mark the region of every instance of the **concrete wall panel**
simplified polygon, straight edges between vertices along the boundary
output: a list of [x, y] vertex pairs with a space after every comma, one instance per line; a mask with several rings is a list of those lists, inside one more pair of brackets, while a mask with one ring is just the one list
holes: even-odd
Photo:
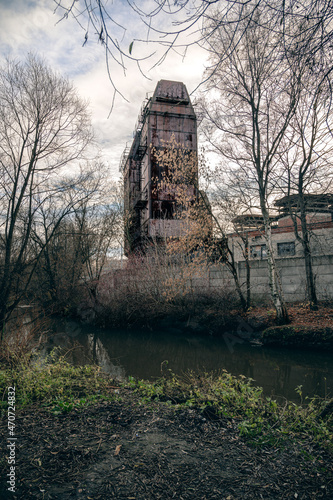
[[[305, 265], [303, 259], [299, 258], [277, 259], [277, 263], [280, 273], [281, 281], [286, 301], [301, 301], [306, 299], [306, 286]], [[313, 257], [314, 270], [316, 277], [317, 291], [319, 300], [329, 300], [333, 299], [333, 255]], [[253, 298], [259, 297], [265, 295], [269, 298], [269, 291], [267, 267], [267, 261], [251, 262], [251, 290]], [[224, 286], [228, 282], [235, 291], [235, 287], [233, 279], [226, 267], [212, 266], [209, 273], [210, 287], [216, 289]], [[245, 283], [246, 271], [244, 262], [238, 263], [239, 277], [243, 290], [245, 290]]]

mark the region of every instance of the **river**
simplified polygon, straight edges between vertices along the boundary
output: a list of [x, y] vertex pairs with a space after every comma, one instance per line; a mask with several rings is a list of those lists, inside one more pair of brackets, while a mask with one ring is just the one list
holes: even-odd
[[295, 349], [269, 348], [251, 344], [232, 334], [226, 334], [221, 338], [184, 334], [180, 335], [166, 330], [152, 332], [142, 331], [130, 331], [118, 329], [104, 330], [71, 321], [57, 320], [53, 326], [53, 333], [44, 349], [44, 354], [49, 353], [55, 345], [62, 347], [67, 360], [75, 364], [83, 364], [93, 361], [97, 363], [108, 373], [116, 379], [123, 380], [130, 376], [146, 379], [157, 378], [168, 369], [179, 375], [191, 369], [197, 372], [218, 372], [224, 369], [235, 375], [243, 375], [254, 380], [252, 384], [262, 386], [266, 395], [281, 396], [294, 401], [301, 401], [294, 388], [302, 385], [303, 396], [324, 395], [333, 395], [333, 358], [332, 353]]

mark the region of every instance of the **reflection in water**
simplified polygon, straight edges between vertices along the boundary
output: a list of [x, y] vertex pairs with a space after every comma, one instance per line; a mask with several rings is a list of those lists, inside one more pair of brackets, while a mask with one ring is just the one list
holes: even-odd
[[[54, 335], [50, 339], [48, 350], [57, 345], [64, 347], [68, 352], [67, 359], [76, 364], [82, 364], [95, 361], [114, 378], [123, 379], [129, 375], [139, 378], [149, 379], [161, 376], [162, 363], [167, 360], [167, 368], [178, 374], [191, 370], [198, 371], [220, 371], [224, 369], [235, 375], [242, 375], [255, 380], [254, 384], [264, 387], [265, 394], [283, 396], [293, 400], [299, 400], [294, 388], [302, 384], [304, 396], [317, 394], [323, 396], [328, 393], [333, 393], [333, 362], [331, 354], [307, 351], [280, 349], [269, 349], [251, 345], [243, 341], [234, 345], [231, 351], [225, 339], [200, 336], [177, 335], [166, 332], [131, 332], [123, 330], [102, 330], [72, 322], [58, 321], [54, 327]], [[81, 348], [72, 348], [79, 344]]]
[[120, 365], [116, 365], [111, 362], [109, 355], [103, 344], [101, 340], [96, 333], [94, 334], [87, 334], [87, 346], [90, 353], [91, 351], [93, 362], [99, 365], [105, 372], [109, 374], [115, 379], [120, 380], [124, 380], [126, 376], [125, 369]]

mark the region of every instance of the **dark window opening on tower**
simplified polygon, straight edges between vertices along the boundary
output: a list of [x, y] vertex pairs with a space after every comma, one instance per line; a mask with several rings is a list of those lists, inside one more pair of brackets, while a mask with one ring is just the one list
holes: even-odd
[[172, 202], [166, 201], [162, 201], [161, 207], [162, 213], [162, 217], [166, 219], [172, 219], [173, 217], [173, 211], [174, 213], [173, 206], [174, 205]]
[[165, 200], [161, 201], [153, 201], [152, 209], [153, 213], [152, 215], [154, 220], [155, 219], [165, 219], [170, 220], [174, 218], [174, 203], [170, 201], [166, 201]]
[[158, 163], [154, 162], [151, 167], [151, 173], [152, 179], [160, 180], [168, 177], [168, 169], [167, 165], [159, 165]]

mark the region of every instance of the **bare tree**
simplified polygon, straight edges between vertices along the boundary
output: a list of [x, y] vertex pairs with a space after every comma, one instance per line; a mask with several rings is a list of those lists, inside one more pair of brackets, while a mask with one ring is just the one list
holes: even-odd
[[[239, 284], [242, 289], [245, 287], [245, 291], [244, 295], [245, 301], [245, 311], [251, 306], [251, 282], [250, 284], [251, 272], [249, 248], [248, 228], [243, 225], [242, 218], [243, 214], [248, 213], [252, 209], [247, 192], [243, 193], [242, 190], [238, 190], [237, 180], [227, 179], [217, 166], [209, 172], [211, 179], [211, 199], [212, 211], [219, 222], [219, 224], [223, 230], [228, 242], [230, 253], [233, 257], [235, 271], [238, 275]], [[244, 259], [245, 265], [245, 281], [241, 282], [236, 263], [237, 259], [236, 253], [240, 253]]]
[[117, 251], [123, 236], [123, 209], [121, 200], [119, 187], [108, 180], [106, 170], [99, 172], [98, 178], [98, 188], [93, 195], [89, 199], [85, 200], [76, 207], [73, 218], [74, 229], [79, 245], [78, 250], [84, 265], [81, 278], [89, 292], [91, 298], [94, 303], [98, 302], [97, 292], [98, 284], [103, 272], [106, 272], [108, 262], [112, 260], [112, 253]]
[[[270, 196], [274, 191], [279, 165], [278, 161], [282, 142], [291, 119], [295, 114], [301, 90], [303, 65], [285, 59], [280, 35], [273, 31], [269, 32], [261, 28], [261, 16], [259, 11], [247, 26], [241, 38], [235, 36], [233, 28], [228, 26], [220, 26], [218, 21], [213, 22], [216, 26], [215, 38], [211, 40], [212, 67], [209, 81], [210, 99], [206, 99], [203, 109], [209, 123], [207, 139], [215, 146], [224, 158], [229, 169], [237, 172], [253, 193], [252, 198], [257, 199], [263, 221], [267, 250], [268, 273], [272, 300], [276, 309], [277, 321], [281, 323], [288, 321], [288, 315], [276, 266], [271, 233]], [[262, 15], [266, 24], [266, 13]]]
[[[61, 15], [61, 21], [71, 17], [75, 19], [82, 30], [82, 39], [83, 45], [89, 44], [91, 38], [98, 43], [105, 52], [106, 70], [113, 88], [113, 103], [117, 95], [124, 97], [115, 80], [114, 73], [114, 66], [121, 67], [125, 75], [127, 70], [127, 65], [134, 62], [137, 66], [140, 73], [148, 78], [147, 73], [143, 66], [144, 62], [149, 61], [150, 66], [155, 66], [160, 64], [164, 61], [171, 50], [175, 50], [184, 56], [188, 47], [188, 42], [179, 41], [183, 32], [187, 34], [193, 31], [191, 44], [198, 42], [198, 21], [204, 16], [211, 4], [217, 3], [216, 0], [201, 1], [171, 2], [167, 0], [157, 0], [149, 4], [139, 6], [137, 2], [128, 0], [121, 6], [101, 0], [53, 0], [56, 5], [55, 12]], [[135, 20], [132, 25], [132, 32], [128, 33], [129, 29], [127, 23], [123, 22], [124, 16], [119, 13], [125, 9], [128, 9], [128, 19], [134, 18]], [[155, 46], [162, 47], [162, 52], [157, 50]], [[146, 55], [147, 41], [149, 47]], [[199, 33], [199, 41], [203, 38]]]
[[[319, 89], [310, 87], [311, 75], [309, 75], [307, 84], [303, 92], [295, 114], [289, 125], [288, 133], [284, 140], [284, 146], [280, 161], [283, 168], [280, 184], [281, 192], [287, 196], [283, 200], [278, 200], [276, 204], [287, 208], [292, 219], [296, 239], [301, 243], [305, 262], [307, 293], [311, 308], [317, 308], [317, 296], [312, 262], [311, 235], [311, 222], [309, 212], [317, 212], [325, 209], [325, 195], [330, 191], [332, 183], [331, 163], [332, 145], [330, 130], [332, 121], [332, 113], [330, 109], [331, 92], [330, 87], [321, 82]], [[329, 205], [326, 200], [326, 211]]]
[[233, 252], [229, 245], [228, 239], [225, 229], [212, 207], [204, 190], [199, 188], [198, 163], [200, 164], [201, 181], [207, 176], [207, 166], [202, 156], [199, 161], [195, 152], [186, 150], [182, 144], [178, 144], [173, 138], [165, 143], [163, 149], [152, 151], [163, 173], [161, 179], [156, 180], [156, 190], [161, 191], [175, 199], [174, 217], [179, 219], [181, 230], [178, 238], [168, 243], [168, 250], [176, 255], [193, 254], [186, 273], [199, 274], [201, 268], [205, 272], [212, 262], [218, 262], [231, 273], [241, 305], [244, 311], [248, 310], [249, 302], [244, 295], [238, 274]]
[[[35, 251], [36, 257], [42, 251], [36, 271], [36, 277], [32, 286], [32, 290], [44, 305], [51, 305], [52, 309], [63, 310], [73, 309], [83, 299], [84, 291], [88, 291], [90, 302], [97, 303], [97, 287], [102, 274], [106, 269], [108, 261], [113, 257], [109, 254], [119, 246], [122, 211], [117, 186], [108, 181], [105, 169], [101, 169], [99, 165], [95, 165], [89, 171], [90, 175], [82, 179], [81, 185], [76, 184], [72, 189], [62, 193], [62, 198], [57, 210], [52, 206], [43, 207], [41, 222], [41, 226], [32, 236], [35, 243]], [[59, 222], [59, 207], [66, 207], [71, 199], [71, 209]], [[78, 189], [81, 191], [81, 198], [72, 203]], [[51, 231], [53, 235], [51, 239], [48, 235]]]
[[[83, 157], [92, 139], [92, 132], [86, 104], [79, 99], [71, 83], [54, 73], [40, 60], [30, 55], [24, 63], [9, 60], [0, 71], [0, 248], [0, 326], [4, 323], [24, 296], [38, 261], [40, 254], [33, 257], [30, 249], [32, 229], [40, 224], [41, 211], [54, 200], [55, 205], [59, 194], [73, 185], [74, 179], [63, 180], [64, 168], [75, 170], [75, 162]], [[66, 206], [59, 209], [59, 220], [67, 214], [83, 193], [78, 189], [74, 197]], [[47, 244], [52, 235], [52, 230], [43, 244]]]

